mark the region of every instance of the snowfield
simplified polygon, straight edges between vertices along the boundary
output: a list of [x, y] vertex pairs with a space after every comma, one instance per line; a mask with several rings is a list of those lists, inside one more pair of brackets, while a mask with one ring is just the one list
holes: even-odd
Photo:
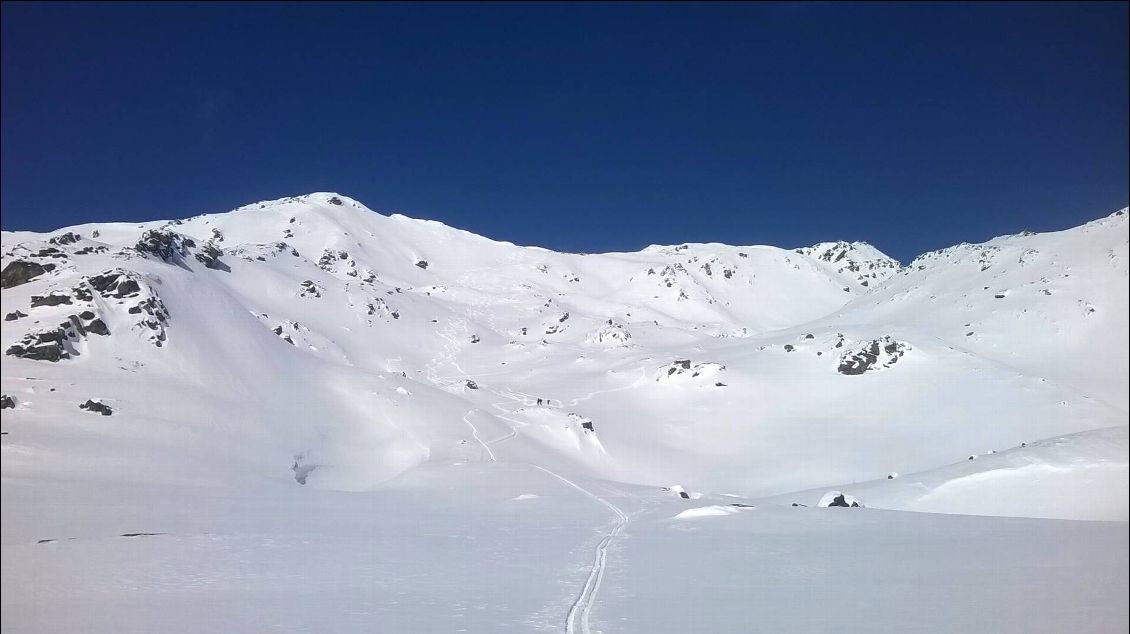
[[826, 243], [798, 249], [710, 244], [651, 246], [637, 253], [567, 254], [497, 242], [434, 222], [379, 214], [340, 194], [319, 192], [171, 222], [87, 224], [46, 234], [2, 233], [2, 629], [6, 632], [232, 631], [473, 632], [1111, 632], [1128, 628], [1128, 319], [1127, 210], [1066, 231], [1008, 236], [925, 254], [904, 266], [864, 243]]

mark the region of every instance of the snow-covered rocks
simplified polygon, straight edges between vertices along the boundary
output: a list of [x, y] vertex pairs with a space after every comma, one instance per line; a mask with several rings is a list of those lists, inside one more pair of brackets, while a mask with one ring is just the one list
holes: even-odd
[[842, 353], [837, 370], [842, 375], [858, 375], [868, 371], [873, 371], [890, 368], [912, 348], [907, 343], [895, 340], [888, 335], [877, 339], [861, 343], [847, 349]]
[[625, 326], [610, 319], [606, 323], [596, 330], [590, 333], [586, 338], [586, 343], [605, 346], [628, 346], [632, 336]]
[[132, 248], [143, 255], [156, 257], [167, 263], [181, 263], [189, 254], [191, 249], [197, 245], [193, 239], [175, 232], [166, 230], [150, 230], [143, 233]]
[[661, 383], [677, 383], [699, 378], [708, 379], [716, 376], [727, 368], [722, 364], [706, 362], [694, 362], [688, 359], [675, 361], [659, 369], [655, 381]]
[[865, 242], [848, 242], [840, 241], [821, 243], [808, 247], [796, 249], [797, 253], [811, 257], [827, 269], [832, 270], [839, 276], [862, 287], [872, 287], [901, 272], [903, 268], [899, 262], [887, 256], [871, 245]]

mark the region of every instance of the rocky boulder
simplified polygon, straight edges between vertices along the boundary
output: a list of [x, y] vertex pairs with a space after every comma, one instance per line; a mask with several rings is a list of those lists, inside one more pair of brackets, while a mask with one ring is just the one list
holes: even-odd
[[0, 273], [0, 288], [10, 288], [24, 284], [55, 269], [57, 265], [50, 263], [41, 264], [33, 261], [15, 260], [8, 263]]
[[104, 416], [108, 416], [112, 415], [112, 409], [110, 406], [98, 401], [89, 398], [85, 403], [80, 404], [79, 408], [92, 413], [98, 413]]
[[859, 375], [865, 372], [885, 369], [891, 367], [911, 349], [910, 345], [904, 342], [897, 341], [888, 336], [862, 343], [843, 352], [837, 370], [842, 375]]

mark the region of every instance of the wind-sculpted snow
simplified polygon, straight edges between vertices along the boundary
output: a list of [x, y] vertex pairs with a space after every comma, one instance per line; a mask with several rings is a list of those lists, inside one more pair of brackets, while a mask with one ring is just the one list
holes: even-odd
[[[1125, 425], [1127, 417], [1127, 220], [1124, 212], [1064, 232], [1010, 236], [924, 255], [904, 268], [866, 243], [826, 243], [803, 249], [709, 244], [655, 245], [634, 253], [568, 254], [498, 242], [435, 222], [375, 213], [346, 196], [324, 193], [263, 202], [177, 221], [88, 224], [47, 233], [3, 232], [3, 438], [5, 631], [68, 629], [101, 582], [73, 569], [89, 554], [113, 572], [110, 605], [93, 631], [138, 614], [155, 619], [160, 607], [135, 598], [161, 586], [214, 595], [199, 561], [249, 560], [269, 571], [267, 579], [242, 578], [238, 568], [216, 568], [219, 586], [256, 588], [247, 607], [218, 602], [215, 621], [201, 610], [180, 629], [206, 631], [228, 616], [246, 632], [270, 629], [262, 605], [303, 627], [314, 622], [297, 607], [308, 592], [326, 630], [647, 631], [659, 613], [694, 630], [664, 586], [706, 601], [705, 593], [677, 579], [642, 574], [663, 561], [713, 571], [701, 578], [740, 579], [762, 555], [726, 557], [701, 550], [712, 538], [756, 545], [758, 534], [783, 539], [777, 527], [809, 526], [783, 548], [808, 562], [822, 561], [810, 535], [846, 544], [838, 529], [875, 544], [884, 529], [923, 540], [970, 565], [991, 548], [947, 542], [941, 522], [884, 515], [875, 508], [1084, 519], [1125, 519], [1110, 495], [1083, 496], [1125, 477], [1125, 440], [1099, 439], [1045, 451], [1039, 440]], [[109, 511], [138, 489], [156, 497], [162, 489], [190, 489], [216, 526], [208, 526], [165, 503], [115, 516]], [[230, 544], [222, 529], [239, 509], [213, 509], [225, 495], [245, 501], [267, 491], [264, 526], [240, 525]], [[279, 535], [314, 578], [310, 584], [292, 579], [251, 535]], [[741, 597], [725, 586], [733, 605], [710, 604], [726, 621], [697, 624], [700, 631], [749, 631]], [[359, 589], [380, 578], [384, 600], [322, 592], [341, 566]], [[1083, 559], [1124, 539], [1124, 532], [1086, 525]], [[1030, 615], [1017, 623], [1064, 622], [1052, 601], [1016, 600]], [[955, 628], [957, 609], [936, 613], [924, 598], [916, 606], [927, 631]], [[974, 536], [1009, 533], [999, 519], [954, 525]], [[64, 611], [44, 608], [47, 582], [69, 588]], [[168, 569], [135, 570], [133, 548], [168, 560]], [[932, 562], [918, 561], [916, 569], [945, 589], [955, 580]], [[429, 608], [425, 589], [483, 584], [465, 595], [441, 592]], [[765, 619], [778, 632], [794, 610], [783, 603]], [[1028, 520], [1034, 544], [1055, 532], [1039, 520]], [[372, 557], [344, 558], [364, 543], [381, 545]], [[429, 547], [439, 547], [452, 566], [423, 560]], [[1095, 623], [1119, 625], [1126, 619], [1116, 608]], [[461, 551], [443, 541], [472, 530]], [[887, 610], [888, 624], [908, 625], [905, 613]], [[96, 493], [107, 507], [74, 503]], [[1060, 580], [1079, 583], [1081, 571], [1072, 567]], [[665, 608], [641, 614], [643, 598]], [[178, 630], [147, 620], [142, 629]], [[518, 589], [503, 578], [531, 577]], [[459, 584], [440, 582], [449, 567]], [[31, 571], [55, 570], [38, 583]], [[980, 605], [958, 595], [953, 606]]]

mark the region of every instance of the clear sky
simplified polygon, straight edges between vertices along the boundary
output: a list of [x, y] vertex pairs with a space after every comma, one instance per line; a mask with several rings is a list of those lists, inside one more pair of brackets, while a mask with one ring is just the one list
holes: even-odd
[[341, 191], [380, 211], [430, 218], [499, 239], [572, 251], [634, 250], [652, 243], [715, 242], [796, 246], [832, 239], [867, 240], [901, 260], [931, 249], [1012, 232], [1069, 228], [1128, 204], [1128, 3], [1098, 4], [529, 4], [2, 4], [2, 224], [5, 229], [48, 230], [79, 222], [182, 217], [310, 191]]

